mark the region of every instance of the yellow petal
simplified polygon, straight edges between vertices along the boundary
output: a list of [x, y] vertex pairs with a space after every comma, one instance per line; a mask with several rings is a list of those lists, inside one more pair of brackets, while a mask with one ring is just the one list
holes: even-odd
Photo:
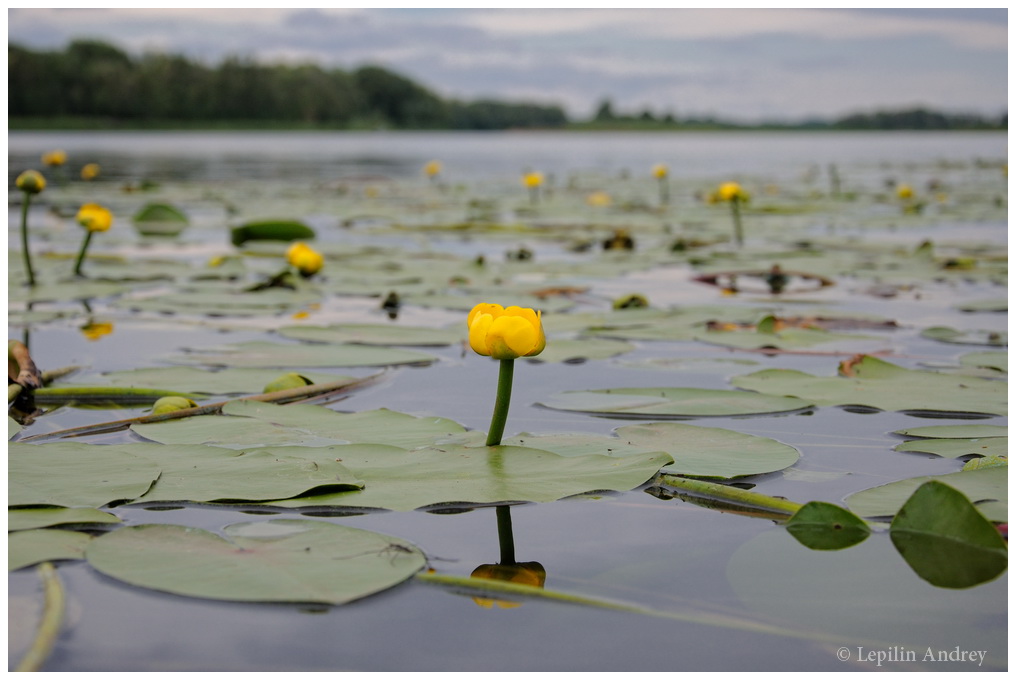
[[489, 314], [479, 314], [473, 317], [469, 329], [469, 340], [471, 348], [480, 355], [489, 356], [491, 353], [487, 343], [487, 337], [489, 329], [495, 318]]
[[488, 314], [494, 317], [500, 316], [505, 311], [501, 305], [492, 303], [479, 303], [470, 311], [467, 317], [467, 327], [471, 328], [473, 322], [477, 315], [484, 314]]

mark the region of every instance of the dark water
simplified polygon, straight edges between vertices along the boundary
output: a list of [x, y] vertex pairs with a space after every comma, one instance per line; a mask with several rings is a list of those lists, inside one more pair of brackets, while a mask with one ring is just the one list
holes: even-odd
[[[202, 601], [127, 587], [77, 562], [59, 568], [68, 596], [68, 621], [46, 670], [671, 671], [708, 670], [997, 670], [1007, 668], [1007, 574], [985, 585], [957, 591], [933, 587], [914, 574], [895, 551], [886, 532], [877, 532], [858, 547], [835, 553], [808, 552], [770, 521], [711, 510], [637, 490], [600, 498], [518, 506], [512, 509], [517, 558], [544, 564], [549, 588], [687, 614], [723, 613], [823, 634], [822, 642], [538, 601], [510, 609], [483, 609], [468, 597], [415, 581], [347, 606], [315, 608]], [[383, 177], [410, 182], [430, 158], [442, 159], [449, 182], [514, 180], [527, 167], [558, 174], [643, 172], [654, 163], [667, 161], [674, 176], [712, 181], [734, 175], [796, 182], [833, 162], [858, 183], [873, 186], [903, 169], [922, 179], [951, 164], [1006, 157], [1006, 134], [701, 134], [697, 135], [395, 134], [10, 133], [9, 176], [36, 165], [40, 152], [58, 147], [82, 162], [99, 162], [111, 184], [147, 178], [207, 186]], [[891, 451], [900, 439], [889, 433], [902, 427], [969, 422], [884, 412], [864, 414], [830, 407], [778, 417], [696, 419], [689, 422], [775, 438], [802, 451], [793, 471], [750, 478], [757, 491], [798, 501], [823, 500], [839, 504], [848, 494], [897, 479], [956, 471], [957, 461]], [[612, 360], [571, 364], [519, 364], [507, 432], [609, 432], [630, 422], [551, 411], [532, 404], [554, 391], [612, 386], [729, 387], [729, 375], [777, 366], [827, 374], [838, 357], [745, 355], [694, 343], [639, 342], [625, 361], [664, 356], [704, 360], [750, 358], [759, 364], [723, 373], [707, 362], [679, 371], [645, 371]], [[33, 352], [41, 366], [84, 364], [93, 372], [148, 366], [181, 347], [279, 338], [260, 328], [227, 331], [105, 309], [116, 321], [116, 331], [94, 343], [80, 334], [77, 320], [37, 324], [28, 329]], [[394, 369], [385, 381], [332, 406], [349, 412], [379, 408], [447, 417], [473, 429], [487, 429], [497, 364], [454, 347], [436, 350], [441, 360], [428, 367]], [[388, 511], [325, 520], [398, 536], [423, 548], [439, 572], [467, 576], [476, 566], [499, 559], [494, 509], [485, 508], [454, 514]], [[859, 297], [844, 286], [818, 297], [831, 308], [896, 317], [903, 327], [892, 334], [893, 361], [913, 368], [926, 361], [951, 361], [970, 349], [921, 339], [921, 327], [964, 322], [953, 303], [1003, 295], [1001, 287], [980, 283], [957, 287], [930, 283], [921, 299]], [[719, 302], [716, 291], [686, 285], [692, 270], [674, 266], [596, 284], [593, 299], [605, 300], [633, 289], [646, 290], [660, 305]], [[240, 511], [196, 506], [166, 510], [121, 506], [116, 513], [129, 523], [172, 523], [211, 529], [257, 517]], [[24, 652], [23, 622], [41, 601], [36, 574], [29, 568], [9, 576], [9, 662], [12, 668]], [[25, 434], [137, 415], [140, 410], [92, 411], [65, 409], [40, 418]], [[322, 316], [379, 323], [375, 305], [332, 299], [323, 304]], [[964, 227], [994, 243], [1006, 242], [1005, 222], [933, 226], [937, 237], [958, 237]], [[922, 661], [926, 650], [954, 649], [986, 651], [984, 664]], [[455, 313], [409, 308], [401, 322], [434, 326], [457, 321]], [[195, 257], [205, 257], [218, 243], [198, 226], [186, 235]], [[153, 246], [128, 240], [110, 247], [113, 252], [150, 252]], [[1006, 330], [1006, 315], [980, 315], [977, 326]], [[897, 659], [880, 666], [864, 654], [895, 649]], [[567, 257], [553, 246], [538, 244], [537, 257]], [[428, 245], [466, 249], [456, 238], [440, 237]], [[16, 244], [16, 220], [10, 219], [9, 244]], [[9, 327], [9, 337], [21, 337], [26, 329]], [[895, 237], [915, 244], [921, 233]], [[1005, 425], [1003, 417], [975, 421]], [[901, 652], [914, 649], [917, 663]]]

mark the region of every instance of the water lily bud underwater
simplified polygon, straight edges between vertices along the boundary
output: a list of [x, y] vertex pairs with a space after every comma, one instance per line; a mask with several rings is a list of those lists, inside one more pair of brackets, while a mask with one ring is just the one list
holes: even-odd
[[470, 347], [479, 354], [501, 360], [510, 360], [522, 357], [536, 356], [542, 352], [546, 344], [540, 311], [512, 306], [504, 309], [501, 305], [490, 303], [480, 303], [471, 310], [467, 318]]
[[296, 242], [291, 245], [287, 251], [286, 255], [287, 261], [290, 265], [297, 269], [302, 276], [307, 278], [317, 273], [323, 267], [324, 259], [322, 255], [302, 242]]
[[167, 396], [159, 399], [153, 404], [151, 415], [162, 414], [197, 407], [196, 403], [188, 398], [175, 396]]
[[109, 231], [113, 221], [113, 215], [109, 210], [99, 204], [91, 203], [86, 203], [79, 210], [76, 217], [77, 222], [87, 230], [74, 267], [75, 275], [82, 276], [81, 270], [93, 233]]

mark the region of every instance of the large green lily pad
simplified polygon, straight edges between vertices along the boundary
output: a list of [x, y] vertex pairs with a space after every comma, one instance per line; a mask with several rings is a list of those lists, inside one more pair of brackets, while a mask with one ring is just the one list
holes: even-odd
[[339, 605], [394, 587], [424, 567], [427, 559], [415, 546], [394, 537], [320, 521], [304, 520], [273, 520], [229, 525], [223, 531], [224, 537], [196, 528], [171, 525], [141, 525], [120, 529], [93, 540], [85, 553], [90, 565], [108, 576], [136, 586], [193, 597], [222, 600], [269, 602], [303, 602]]
[[928, 411], [962, 413], [985, 413], [1003, 415], [1007, 414], [1007, 388], [1003, 382], [978, 378], [946, 375], [933, 372], [907, 369], [866, 355], [852, 366], [853, 376], [822, 377], [787, 369], [770, 369], [732, 378], [732, 383], [741, 388], [766, 394], [792, 396], [807, 400], [819, 405], [858, 405], [892, 411]]
[[401, 511], [442, 504], [490, 504], [516, 501], [547, 502], [578, 494], [604, 490], [627, 491], [651, 479], [661, 467], [673, 460], [667, 453], [636, 454], [620, 458], [599, 455], [567, 456], [533, 448], [510, 446], [482, 447], [448, 444], [408, 451], [390, 446], [355, 444], [318, 449], [302, 448], [293, 454], [312, 457], [327, 456], [337, 458], [364, 482], [364, 490], [303, 497], [273, 502], [268, 505], [296, 508], [315, 506], [379, 508]]
[[921, 332], [922, 337], [947, 343], [956, 344], [1007, 346], [1007, 333], [1003, 331], [971, 330], [959, 330], [947, 327], [930, 327]]
[[1003, 373], [1007, 373], [1008, 367], [1008, 356], [1007, 352], [999, 351], [981, 351], [965, 354], [959, 358], [959, 363], [964, 366], [968, 366], [980, 368], [989, 368]]
[[8, 534], [8, 570], [12, 571], [43, 562], [58, 560], [83, 559], [85, 547], [92, 539], [91, 535], [81, 532], [53, 529], [38, 529], [26, 531], [18, 531]]
[[955, 458], [966, 456], [1008, 456], [1008, 437], [990, 437], [988, 438], [966, 439], [951, 438], [947, 439], [922, 439], [904, 442], [895, 447], [894, 451], [928, 453], [942, 457]]
[[635, 347], [629, 343], [623, 341], [604, 338], [589, 338], [587, 339], [553, 339], [548, 342], [546, 347], [539, 355], [526, 359], [532, 363], [575, 363], [588, 360], [605, 359], [632, 351]]
[[[224, 395], [261, 393], [267, 384], [283, 376], [283, 371], [276, 369], [246, 368], [228, 368], [215, 371], [187, 366], [144, 368], [104, 373], [100, 379], [116, 386], [143, 388], [154, 388], [172, 391], [213, 395]], [[339, 375], [316, 372], [302, 372], [301, 374], [315, 384], [335, 382], [343, 380], [354, 382], [355, 378]], [[92, 375], [87, 380], [96, 380]]]
[[12, 443], [8, 448], [8, 506], [46, 505], [97, 508], [112, 502], [133, 499], [146, 493], [160, 474], [160, 467], [150, 460], [132, 454], [112, 446], [91, 446], [78, 443], [56, 443], [40, 445]]
[[933, 439], [965, 439], [999, 437], [1007, 437], [1007, 426], [983, 424], [948, 425], [926, 426], [902, 429], [893, 432], [900, 435]]
[[268, 366], [297, 368], [308, 367], [355, 367], [409, 364], [426, 364], [436, 360], [435, 356], [409, 350], [352, 344], [340, 345], [304, 345], [284, 344], [261, 341], [253, 341], [222, 346], [197, 349], [169, 357], [170, 363], [238, 367], [254, 367], [259, 368]]
[[962, 493], [973, 502], [979, 511], [994, 522], [1007, 522], [1008, 475], [1006, 466], [983, 468], [935, 476], [926, 476], [906, 479], [854, 493], [846, 498], [847, 506], [857, 515], [868, 518], [881, 518], [894, 516], [915, 491], [924, 483], [932, 480], [947, 484]]
[[794, 397], [775, 396], [737, 390], [717, 390], [697, 388], [613, 388], [597, 390], [565, 391], [551, 396], [538, 403], [553, 409], [623, 417], [642, 417], [646, 418], [675, 417], [729, 416], [781, 413], [808, 408], [815, 403]]
[[265, 446], [323, 446], [352, 443], [376, 443], [408, 448], [427, 445], [440, 438], [465, 431], [462, 426], [448, 419], [435, 417], [417, 417], [385, 409], [354, 413], [340, 413], [321, 406], [296, 404], [283, 406], [259, 402], [240, 400], [223, 405], [222, 415], [197, 416], [165, 422], [133, 425], [132, 430], [144, 438], [166, 444], [205, 444], [236, 449], [244, 449]]
[[415, 327], [393, 324], [344, 324], [324, 327], [320, 326], [287, 326], [279, 329], [278, 333], [284, 337], [310, 342], [339, 344], [346, 343], [391, 346], [446, 346], [464, 340], [467, 334], [464, 323], [461, 329], [448, 329]]
[[8, 509], [8, 531], [17, 531], [43, 528], [62, 525], [95, 524], [100, 525], [116, 524], [122, 521], [117, 517], [109, 513], [92, 508], [70, 508], [57, 507], [53, 508], [34, 508]]

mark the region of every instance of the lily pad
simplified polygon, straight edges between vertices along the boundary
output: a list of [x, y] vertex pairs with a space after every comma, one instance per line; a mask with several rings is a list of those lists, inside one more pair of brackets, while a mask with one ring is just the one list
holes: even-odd
[[928, 426], [902, 429], [894, 432], [896, 434], [913, 437], [918, 437], [934, 439], [966, 439], [996, 437], [1007, 437], [1007, 426], [993, 425], [973, 424], [971, 425], [950, 425]]
[[816, 328], [787, 328], [782, 330], [770, 332], [760, 330], [707, 331], [696, 334], [696, 339], [706, 343], [739, 349], [770, 349], [791, 350], [835, 343], [855, 343], [872, 340], [870, 336], [836, 333]]
[[171, 525], [143, 525], [123, 528], [95, 539], [85, 553], [90, 565], [108, 576], [136, 586], [192, 597], [221, 600], [267, 602], [301, 602], [340, 605], [383, 591], [407, 579], [426, 565], [426, 558], [414, 545], [390, 536], [320, 521], [304, 520], [273, 520], [229, 525], [223, 531], [224, 537], [200, 529]]
[[289, 326], [278, 329], [278, 333], [284, 337], [310, 342], [339, 344], [348, 343], [394, 346], [447, 346], [464, 340], [467, 334], [464, 327], [460, 330], [413, 327], [391, 324], [343, 324], [328, 327], [316, 326]]
[[953, 344], [1003, 346], [1007, 346], [1007, 332], [1003, 331], [971, 330], [959, 330], [947, 327], [931, 327], [921, 332], [921, 336], [930, 339]]
[[402, 349], [349, 344], [345, 345], [303, 345], [283, 344], [260, 341], [252, 341], [216, 347], [193, 349], [184, 354], [173, 355], [167, 359], [172, 363], [236, 367], [263, 367], [268, 366], [294, 368], [311, 367], [357, 367], [431, 363], [437, 359], [433, 355]]
[[838, 506], [826, 502], [812, 501], [805, 505], [793, 515], [786, 525], [788, 532], [803, 545], [814, 550], [839, 550], [853, 546], [865, 540], [871, 533], [869, 526], [854, 514]]
[[967, 588], [992, 580], [1002, 574], [1007, 568], [1007, 543], [995, 528], [960, 491], [938, 481], [928, 481], [921, 485], [898, 512], [890, 527], [890, 536], [898, 551], [919, 576], [935, 586], [949, 588]]
[[86, 546], [93, 539], [91, 535], [81, 532], [53, 529], [39, 529], [26, 531], [18, 531], [8, 534], [8, 570], [12, 571], [43, 562], [58, 560], [70, 560], [83, 559]]
[[239, 247], [250, 241], [284, 241], [311, 240], [315, 238], [315, 231], [305, 224], [295, 220], [286, 220], [265, 220], [246, 223], [231, 230], [231, 240], [234, 245]]
[[133, 455], [110, 446], [92, 446], [75, 443], [57, 443], [37, 445], [13, 443], [8, 446], [8, 506], [48, 505], [68, 507], [88, 507], [97, 508], [112, 502], [135, 499], [146, 493], [161, 472], [159, 466], [146, 458]]
[[336, 457], [365, 482], [363, 490], [275, 501], [268, 505], [295, 508], [318, 506], [377, 508], [404, 511], [439, 504], [489, 504], [511, 502], [545, 502], [592, 491], [628, 491], [651, 479], [661, 467], [673, 460], [667, 453], [636, 454], [620, 458], [599, 455], [567, 456], [533, 448], [510, 446], [486, 447], [443, 445], [407, 451], [391, 446], [353, 444], [319, 449], [304, 448], [301, 455]]
[[870, 356], [864, 356], [850, 366], [851, 376], [826, 377], [814, 376], [800, 371], [785, 369], [770, 369], [732, 378], [732, 383], [741, 388], [766, 394], [795, 396], [819, 405], [859, 405], [891, 411], [926, 411], [960, 413], [985, 413], [1003, 415], [1007, 414], [1007, 388], [1003, 382], [984, 379], [945, 375], [933, 372], [906, 369]]
[[91, 508], [25, 508], [25, 509], [8, 509], [8, 531], [17, 531], [43, 528], [62, 525], [97, 524], [115, 524], [121, 521], [118, 517], [106, 512]]
[[266, 446], [308, 446], [315, 447], [352, 443], [376, 443], [408, 448], [427, 445], [440, 438], [465, 431], [461, 425], [447, 419], [435, 417], [417, 417], [385, 409], [354, 413], [340, 413], [321, 406], [301, 404], [279, 405], [250, 401], [234, 401], [223, 406], [221, 415], [207, 415], [149, 424], [133, 424], [132, 430], [144, 438], [166, 444], [204, 444], [235, 449], [245, 449]]
[[[213, 395], [252, 394], [261, 393], [266, 385], [282, 376], [282, 372], [277, 369], [245, 368], [228, 368], [215, 371], [193, 367], [176, 366], [171, 367], [146, 368], [109, 372], [101, 375], [102, 380], [112, 385], [131, 387], [157, 388], [165, 390]], [[301, 374], [315, 383], [327, 383], [343, 380], [356, 381], [352, 377], [323, 373], [305, 372]]]
[[974, 503], [980, 512], [992, 521], [1007, 522], [1007, 508], [1008, 482], [1007, 467], [990, 467], [935, 476], [928, 476], [906, 479], [854, 493], [846, 498], [847, 506], [857, 515], [867, 518], [882, 518], [894, 516], [914, 492], [924, 483], [932, 480], [947, 484], [962, 493]]
[[923, 439], [904, 442], [895, 447], [894, 451], [928, 453], [947, 458], [959, 458], [965, 456], [1006, 456], [1008, 452], [1008, 437], [991, 437], [989, 438], [963, 439], [954, 438], [944, 439]]
[[1007, 373], [1008, 367], [1008, 356], [1007, 352], [995, 351], [982, 351], [965, 354], [959, 358], [959, 363], [964, 366], [968, 366], [993, 369], [1002, 373]]
[[624, 341], [602, 338], [590, 338], [586, 339], [555, 339], [549, 342], [544, 350], [539, 355], [526, 359], [531, 363], [575, 363], [588, 360], [606, 359], [632, 351], [634, 346]]
[[554, 409], [620, 417], [656, 418], [668, 417], [735, 416], [780, 413], [810, 408], [815, 403], [794, 397], [773, 396], [738, 390], [718, 390], [695, 388], [612, 388], [597, 390], [567, 391], [550, 396], [539, 404]]
[[957, 305], [957, 309], [964, 312], [1007, 312], [1008, 308], [1008, 298], [993, 298], [973, 301]]
[[135, 311], [143, 311], [165, 314], [222, 316], [253, 316], [288, 311], [321, 301], [321, 292], [308, 288], [293, 290], [277, 288], [255, 291], [215, 288], [184, 290], [155, 296], [127, 297], [117, 300], [115, 305]]

